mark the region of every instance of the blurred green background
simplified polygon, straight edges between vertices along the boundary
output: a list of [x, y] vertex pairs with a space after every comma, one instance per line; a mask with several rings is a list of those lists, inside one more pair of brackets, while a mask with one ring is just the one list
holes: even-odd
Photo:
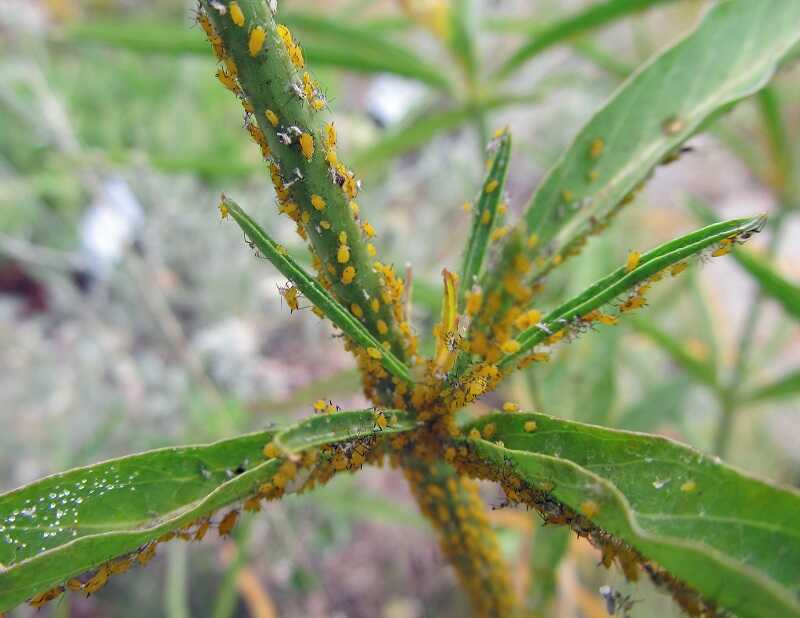
[[[240, 107], [214, 78], [215, 62], [193, 17], [194, 3], [177, 0], [3, 0], [0, 9], [0, 466], [2, 492], [56, 471], [154, 447], [209, 441], [311, 414], [312, 401], [324, 397], [347, 409], [364, 405], [353, 363], [329, 328], [305, 310], [290, 316], [276, 289], [282, 281], [268, 264], [255, 258], [233, 226], [220, 224], [215, 208], [221, 190], [234, 197], [292, 251], [303, 252], [290, 224], [278, 216], [266, 168], [243, 128]], [[483, 139], [498, 126], [511, 125], [515, 143], [508, 184], [511, 215], [518, 215], [542, 176], [580, 127], [634, 67], [693, 26], [706, 3], [695, 0], [626, 2], [637, 10], [612, 22], [567, 19], [602, 3], [586, 1], [462, 0], [281, 0], [278, 17], [293, 27], [330, 102], [345, 158], [366, 181], [360, 204], [378, 230], [380, 251], [397, 266], [413, 263], [416, 329], [426, 338], [436, 317], [440, 268], [456, 266], [470, 220], [460, 205], [474, 196], [481, 181]], [[536, 366], [479, 405], [496, 406], [508, 399], [551, 415], [666, 435], [720, 455], [750, 472], [792, 485], [800, 483], [800, 354], [797, 301], [775, 302], [769, 289], [728, 257], [655, 288], [648, 311], [562, 348], [550, 364]], [[70, 594], [42, 611], [19, 608], [11, 616], [326, 616], [406, 618], [465, 615], [467, 604], [397, 471], [369, 470], [355, 477], [340, 478], [311, 495], [275, 503], [237, 529], [234, 539], [172, 545], [145, 569], [136, 569], [88, 599]], [[696, 227], [707, 209], [724, 218], [768, 212], [773, 225], [751, 244], [793, 286], [800, 277], [800, 234], [797, 137], [800, 133], [800, 67], [795, 59], [783, 68], [767, 92], [720, 119], [674, 164], [662, 168], [609, 232], [551, 277], [539, 307], [547, 308], [622, 262], [628, 250], [642, 250]], [[672, 602], [643, 584], [633, 589], [617, 572], [596, 567], [598, 553], [522, 510], [498, 509], [491, 512], [519, 589], [533, 613], [567, 617], [607, 615], [597, 588], [608, 583], [637, 599], [632, 616], [678, 616]], [[533, 34], [549, 43], [508, 79], [494, 77], [501, 61]], [[502, 503], [499, 489], [485, 485], [487, 505]]]

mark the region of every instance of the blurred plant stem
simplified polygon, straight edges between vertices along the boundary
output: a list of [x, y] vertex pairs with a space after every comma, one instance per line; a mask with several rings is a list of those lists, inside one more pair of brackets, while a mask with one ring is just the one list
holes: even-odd
[[[793, 206], [795, 185], [793, 173], [793, 158], [788, 127], [783, 116], [777, 91], [771, 85], [761, 91], [757, 97], [758, 108], [767, 138], [770, 157], [768, 181], [776, 195], [779, 204], [776, 215], [771, 219], [771, 235], [767, 248], [767, 256], [771, 258], [776, 254], [780, 240], [781, 228]], [[721, 416], [714, 441], [713, 452], [721, 457], [725, 457], [728, 450], [743, 383], [748, 371], [750, 356], [754, 342], [754, 336], [764, 304], [765, 295], [763, 290], [760, 286], [750, 304], [737, 345], [734, 367], [727, 385], [718, 392], [721, 411]]]
[[171, 543], [168, 547], [164, 605], [166, 618], [189, 618], [187, 564], [187, 545], [180, 543]]

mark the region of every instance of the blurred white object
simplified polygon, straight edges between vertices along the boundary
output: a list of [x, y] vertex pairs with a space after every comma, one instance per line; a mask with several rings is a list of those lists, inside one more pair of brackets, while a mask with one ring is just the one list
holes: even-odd
[[144, 214], [140, 204], [126, 181], [118, 178], [106, 179], [94, 202], [85, 213], [80, 224], [80, 252], [86, 275], [94, 279], [105, 280], [134, 242], [144, 222]]
[[390, 127], [402, 121], [422, 100], [425, 96], [427, 89], [419, 83], [392, 75], [383, 74], [373, 79], [365, 95], [367, 112], [380, 127]]

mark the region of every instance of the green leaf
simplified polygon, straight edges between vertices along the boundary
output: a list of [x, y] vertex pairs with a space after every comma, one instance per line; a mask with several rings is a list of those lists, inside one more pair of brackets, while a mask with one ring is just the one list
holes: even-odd
[[[302, 41], [304, 56], [310, 63], [369, 73], [391, 73], [420, 81], [440, 90], [449, 91], [451, 87], [450, 80], [444, 72], [419, 58], [411, 49], [375, 35], [363, 28], [347, 25], [333, 20], [296, 12], [281, 16], [285, 24], [293, 28], [297, 27], [309, 36]], [[82, 22], [70, 27], [63, 38], [71, 44], [98, 43], [112, 47], [144, 53], [183, 54], [197, 54], [208, 55], [208, 46], [199, 28], [189, 30], [179, 23], [127, 20]]]
[[367, 436], [381, 436], [415, 428], [415, 422], [406, 411], [381, 410], [390, 425], [382, 429], [376, 422], [378, 411], [369, 409], [316, 416], [277, 432], [262, 432], [201, 446], [167, 448], [121, 458], [51, 476], [0, 496], [0, 524], [5, 542], [0, 544], [0, 611], [13, 607], [34, 595], [118, 557], [131, 554], [165, 534], [179, 529], [226, 506], [256, 494], [260, 485], [269, 480], [278, 470], [282, 460], [264, 460], [263, 448], [270, 440], [288, 453], [298, 453], [306, 449]]
[[467, 293], [481, 275], [482, 267], [494, 225], [498, 206], [502, 199], [511, 151], [511, 137], [510, 133], [504, 133], [499, 139], [496, 152], [490, 169], [481, 185], [479, 198], [473, 209], [472, 225], [463, 258], [460, 273], [460, 283], [458, 293], [458, 309], [459, 313], [463, 312], [465, 297]]
[[517, 361], [535, 346], [554, 334], [570, 326], [573, 320], [581, 318], [590, 312], [605, 305], [666, 268], [721, 242], [734, 237], [746, 238], [763, 227], [766, 218], [762, 216], [753, 218], [732, 220], [703, 228], [663, 244], [640, 257], [638, 266], [628, 273], [626, 266], [620, 267], [547, 315], [540, 323], [520, 333], [515, 340], [521, 345], [516, 352], [504, 356], [497, 364], [502, 368]]
[[[800, 320], [800, 287], [786, 279], [772, 264], [768, 259], [748, 250], [737, 247], [731, 252], [737, 262], [754, 277], [764, 293], [779, 303], [789, 315], [796, 319]], [[717, 221], [718, 217], [712, 210], [697, 200], [692, 200], [689, 205], [701, 220], [707, 223]]]
[[546, 616], [554, 614], [548, 610], [550, 603], [556, 597], [558, 582], [558, 573], [562, 560], [567, 553], [570, 543], [569, 529], [541, 525], [536, 530], [530, 550], [529, 568], [530, 572], [529, 583], [527, 589], [527, 609], [531, 612], [530, 616]]
[[[408, 412], [389, 409], [367, 409], [355, 411], [341, 412], [314, 416], [277, 433], [273, 442], [286, 453], [296, 453], [333, 442], [345, 441], [368, 436], [388, 434], [411, 430], [416, 427], [416, 422]], [[378, 413], [382, 413], [390, 424], [382, 430], [376, 423]]]
[[771, 383], [758, 387], [743, 397], [746, 401], [760, 402], [797, 396], [800, 392], [800, 370], [789, 373]]
[[370, 333], [361, 322], [346, 309], [324, 288], [295, 261], [288, 254], [285, 249], [273, 241], [252, 218], [247, 215], [235, 202], [223, 195], [222, 202], [245, 234], [274, 266], [297, 287], [304, 296], [350, 338], [356, 343], [367, 349], [372, 348], [381, 353], [380, 361], [384, 368], [395, 376], [410, 382], [411, 378], [408, 368], [391, 351], [384, 348], [375, 336]]
[[[561, 420], [538, 414], [501, 414], [482, 419], [473, 425], [480, 429], [490, 422], [497, 427], [493, 437], [505, 446], [481, 440], [467, 440], [481, 459], [498, 467], [499, 474], [515, 473], [534, 487], [552, 487], [552, 497], [576, 511], [585, 510], [586, 501], [591, 501], [598, 512], [590, 517], [592, 523], [634, 547], [641, 554], [722, 607], [742, 618], [800, 616], [800, 518], [800, 495], [793, 489], [781, 488], [749, 476], [695, 450], [665, 438], [608, 429]], [[536, 422], [536, 430], [528, 433], [523, 428], [528, 421]]]
[[582, 129], [566, 152], [549, 172], [532, 199], [525, 216], [527, 231], [538, 235], [538, 250], [558, 255], [605, 224], [646, 179], [656, 165], [675, 153], [682, 143], [720, 113], [763, 87], [773, 74], [778, 63], [800, 37], [800, 3], [789, 0], [725, 0], [713, 6], [695, 31], [641, 68], [625, 82], [611, 99]]
[[450, 34], [448, 42], [451, 50], [462, 66], [469, 83], [473, 84], [477, 75], [479, 62], [475, 47], [477, 32], [477, 26], [478, 18], [475, 0], [454, 0], [449, 10], [450, 18]]
[[368, 170], [377, 168], [394, 158], [420, 147], [442, 133], [452, 132], [482, 113], [513, 105], [526, 104], [539, 100], [542, 96], [538, 93], [518, 95], [501, 93], [475, 102], [470, 102], [440, 111], [424, 110], [399, 127], [388, 132], [377, 141], [354, 154], [353, 159], [355, 167], [361, 170]]
[[649, 320], [634, 316], [632, 323], [639, 333], [645, 336], [669, 355], [672, 360], [696, 380], [714, 389], [718, 388], [717, 376], [715, 367], [694, 355], [680, 342]]
[[639, 400], [634, 403], [620, 414], [619, 418], [612, 424], [620, 428], [633, 431], [655, 431], [669, 423], [678, 425], [691, 389], [691, 382], [685, 374], [681, 374], [671, 381], [661, 381], [647, 388]]
[[787, 313], [796, 320], [800, 320], [800, 287], [786, 279], [772, 264], [768, 259], [746, 249], [736, 248], [732, 253], [739, 264], [756, 279], [764, 293], [779, 303]]
[[280, 465], [278, 460], [264, 461], [262, 449], [272, 436], [268, 431], [201, 446], [166, 448], [121, 458], [51, 476], [0, 496], [0, 525], [4, 529], [0, 547], [0, 612], [9, 609], [35, 594], [117, 557], [131, 553], [168, 532], [176, 530], [225, 506], [254, 494], [260, 485], [272, 477]]
[[585, 9], [545, 27], [537, 29], [507, 61], [503, 65], [498, 73], [500, 77], [506, 77], [522, 66], [525, 62], [554, 45], [574, 36], [599, 28], [621, 18], [673, 0], [607, 0], [603, 2], [591, 4]]

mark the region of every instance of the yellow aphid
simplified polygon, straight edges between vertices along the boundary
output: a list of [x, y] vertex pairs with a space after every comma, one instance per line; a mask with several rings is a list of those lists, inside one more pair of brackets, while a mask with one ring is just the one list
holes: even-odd
[[508, 204], [506, 202], [502, 202], [498, 205], [497, 210], [498, 216], [502, 216], [506, 214], [508, 208]]
[[225, 536], [229, 535], [232, 531], [237, 521], [239, 513], [238, 510], [232, 510], [221, 520], [218, 526], [218, 532], [219, 536]]
[[324, 229], [328, 230], [332, 228], [330, 221], [326, 220], [321, 220], [320, 222], [320, 226]]
[[279, 118], [276, 113], [269, 109], [266, 109], [264, 113], [267, 119], [273, 127], [277, 126], [279, 122]]
[[377, 251], [375, 247], [372, 243], [367, 243], [366, 248], [367, 253], [369, 257], [374, 257], [377, 255]]
[[[83, 592], [87, 594], [87, 595], [92, 594], [100, 590], [106, 583], [108, 579], [108, 572], [104, 566], [98, 570], [96, 574], [83, 585]], [[151, 547], [154, 554], [156, 545], [157, 544], [152, 543], [149, 547]]]
[[519, 410], [519, 405], [513, 402], [505, 402], [502, 407], [505, 412], [515, 412]]
[[519, 330], [526, 330], [539, 322], [542, 315], [540, 311], [535, 309], [531, 309], [518, 316], [514, 322], [514, 326]]
[[492, 231], [490, 239], [493, 241], [501, 240], [508, 232], [508, 228], [504, 226], [496, 228]]
[[596, 138], [590, 143], [589, 153], [592, 158], [598, 158], [602, 154], [605, 145], [603, 140], [600, 138]]
[[607, 314], [599, 313], [596, 319], [599, 323], [606, 325], [616, 325], [618, 322], [618, 317]]
[[229, 215], [229, 209], [225, 203], [221, 201], [218, 207], [220, 213], [221, 219], [226, 219]]
[[279, 447], [272, 442], [269, 442], [264, 446], [263, 451], [264, 456], [269, 459], [280, 457], [281, 451]]
[[252, 496], [243, 503], [243, 509], [248, 512], [259, 512], [261, 509], [260, 497], [256, 496]]
[[337, 142], [337, 135], [335, 127], [333, 123], [325, 123], [326, 139], [326, 147], [330, 149], [336, 148]]
[[481, 216], [481, 223], [484, 225], [488, 225], [491, 221], [491, 212], [488, 210], [484, 210]]
[[727, 254], [731, 251], [732, 245], [730, 244], [723, 244], [716, 249], [711, 253], [712, 257], [719, 257], [723, 256]]
[[641, 256], [639, 252], [635, 251], [630, 251], [627, 258], [625, 268], [625, 272], [629, 273], [635, 269], [639, 264]]
[[[324, 412], [327, 406], [328, 405], [326, 401], [322, 399], [316, 401], [313, 405], [315, 412]], [[353, 305], [356, 306], [358, 305]]]
[[527, 243], [528, 248], [532, 249], [536, 247], [537, 246], [539, 241], [539, 237], [537, 233], [533, 232], [528, 238]]
[[37, 595], [33, 597], [28, 601], [29, 605], [35, 608], [39, 608], [61, 595], [64, 591], [64, 586], [57, 586], [53, 588]]
[[685, 493], [691, 493], [693, 492], [698, 488], [694, 480], [689, 480], [680, 485], [680, 490]]
[[245, 17], [243, 12], [237, 1], [232, 1], [229, 5], [229, 10], [231, 18], [235, 25], [242, 27], [245, 22]]
[[365, 221], [362, 225], [362, 229], [365, 235], [369, 238], [373, 238], [376, 234], [374, 227], [369, 223]]
[[350, 258], [350, 249], [348, 245], [344, 244], [339, 245], [337, 252], [337, 261], [342, 264], [349, 262]]
[[372, 311], [377, 313], [380, 309], [380, 301], [376, 298], [372, 298], [370, 302], [370, 307]]
[[463, 202], [462, 207], [463, 211], [467, 213], [471, 212], [473, 206], [471, 202]]
[[595, 501], [591, 500], [585, 500], [580, 506], [580, 512], [585, 516], [589, 518], [595, 517], [599, 514], [600, 510], [599, 505]]
[[319, 211], [323, 211], [326, 207], [326, 201], [320, 196], [316, 194], [312, 194], [311, 199], [311, 203], [313, 208]]
[[260, 53], [263, 48], [266, 37], [266, 33], [263, 27], [258, 25], [250, 31], [248, 43], [249, 52], [251, 57], [255, 57]]
[[325, 108], [326, 104], [325, 99], [321, 98], [314, 98], [311, 102], [312, 108], [316, 111], [320, 111]]
[[468, 315], [473, 316], [477, 314], [482, 304], [483, 298], [483, 292], [479, 289], [475, 289], [467, 293], [465, 310]]
[[382, 352], [378, 349], [374, 347], [368, 347], [367, 350], [367, 354], [372, 358], [376, 360], [380, 360], [383, 356]]
[[636, 295], [629, 298], [620, 305], [619, 308], [620, 312], [624, 313], [638, 309], [646, 305], [646, 299], [642, 296]]
[[662, 128], [665, 134], [669, 136], [673, 136], [678, 134], [684, 130], [687, 124], [680, 118], [676, 116], [673, 116], [664, 121]]
[[382, 431], [388, 427], [388, 421], [386, 417], [382, 411], [377, 411], [375, 414], [375, 427]]
[[293, 38], [290, 31], [286, 26], [282, 24], [278, 24], [276, 27], [276, 32], [283, 42], [285, 46], [289, 47], [294, 44]]
[[351, 313], [358, 318], [362, 318], [364, 314], [363, 310], [360, 305], [359, 305], [355, 303], [351, 304]]
[[670, 267], [670, 273], [673, 278], [683, 272], [688, 266], [688, 262], [680, 262]]
[[506, 354], [513, 354], [519, 351], [521, 347], [520, 343], [513, 339], [511, 339], [503, 343], [500, 347], [502, 351]]
[[341, 244], [347, 244], [348, 240], [347, 232], [345, 231], [341, 231], [338, 237], [340, 245]]
[[495, 179], [494, 179], [487, 182], [484, 188], [484, 193], [489, 194], [495, 191], [499, 185], [499, 181]]
[[216, 73], [217, 78], [224, 87], [238, 95], [242, 92], [235, 78], [229, 74], [223, 69], [219, 69]]
[[297, 288], [291, 285], [287, 285], [284, 287], [279, 287], [279, 293], [286, 302], [289, 308], [291, 313], [299, 309], [298, 296], [299, 292]]
[[312, 135], [308, 133], [302, 133], [299, 137], [299, 141], [301, 150], [305, 158], [310, 161], [312, 159], [314, 152], [314, 140]]
[[384, 335], [388, 334], [389, 330], [387, 323], [383, 320], [379, 319], [376, 324], [379, 334]]
[[343, 271], [341, 276], [341, 280], [343, 284], [347, 285], [351, 283], [354, 279], [356, 275], [356, 269], [352, 266], [347, 266]]
[[537, 424], [536, 422], [531, 420], [524, 423], [523, 428], [525, 432], [530, 433], [534, 432], [537, 428]]
[[496, 431], [496, 425], [493, 423], [489, 423], [483, 427], [482, 434], [483, 438], [487, 440], [491, 439], [495, 435]]
[[[139, 564], [143, 566], [147, 564], [154, 556], [156, 552], [157, 544], [155, 543], [149, 543], [140, 551], [136, 554], [136, 559]], [[87, 585], [85, 583], [84, 587]]]
[[301, 69], [305, 68], [304, 56], [303, 58], [302, 50], [299, 45], [295, 44], [288, 48], [289, 59], [296, 68]]
[[480, 431], [476, 428], [474, 428], [470, 430], [469, 434], [469, 438], [475, 440], [481, 439], [482, 437]]

